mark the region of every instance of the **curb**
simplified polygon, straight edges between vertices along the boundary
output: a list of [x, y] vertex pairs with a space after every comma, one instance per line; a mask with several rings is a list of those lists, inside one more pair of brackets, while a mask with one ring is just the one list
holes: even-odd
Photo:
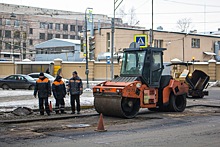
[[[95, 107], [92, 105], [88, 105], [86, 106], [80, 106], [81, 109], [91, 109]], [[32, 109], [34, 113], [35, 112], [39, 112], [39, 109]], [[71, 110], [71, 107], [65, 107], [65, 110]], [[56, 109], [52, 108], [53, 111], [56, 111], [54, 110]]]
[[220, 108], [220, 106], [214, 105], [207, 105], [200, 104], [196, 105], [190, 105], [185, 107], [188, 108], [197, 107], [204, 106], [202, 107], [207, 107]]
[[85, 117], [96, 116], [100, 115], [97, 113], [93, 113], [91, 114], [70, 114], [63, 116], [49, 116], [45, 118], [41, 118], [25, 119], [10, 120], [6, 120], [0, 121], [0, 123], [10, 124], [17, 123], [24, 123], [31, 122], [42, 121], [57, 120], [68, 119], [80, 117]]

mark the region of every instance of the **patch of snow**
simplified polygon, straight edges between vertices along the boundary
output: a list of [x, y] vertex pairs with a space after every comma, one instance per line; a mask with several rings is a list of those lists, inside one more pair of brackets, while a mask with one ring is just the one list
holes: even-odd
[[31, 90], [1, 90], [1, 92], [0, 97], [15, 96], [32, 95], [33, 95], [33, 91]]
[[220, 81], [217, 81], [213, 82], [209, 82], [209, 86], [207, 87], [220, 87]]
[[[39, 105], [38, 98], [34, 98], [33, 95], [33, 91], [31, 90], [1, 90], [0, 89], [1, 93], [0, 97], [6, 97], [17, 96], [21, 96], [25, 95], [26, 96], [30, 96], [30, 98], [25, 100], [17, 100], [15, 99], [11, 101], [7, 101], [7, 98], [5, 101], [1, 101], [0, 106], [0, 112], [8, 111], [12, 111], [14, 109], [18, 107], [27, 107], [33, 109], [38, 109]], [[81, 106], [93, 106], [94, 104], [94, 100], [93, 93], [91, 92], [84, 92], [80, 97], [80, 102]], [[70, 101], [70, 96], [66, 96], [66, 98], [64, 98], [65, 103], [65, 107], [69, 107], [71, 106]], [[55, 105], [56, 101], [53, 96], [48, 99], [49, 103], [51, 101], [53, 109], [54, 107], [55, 109]]]

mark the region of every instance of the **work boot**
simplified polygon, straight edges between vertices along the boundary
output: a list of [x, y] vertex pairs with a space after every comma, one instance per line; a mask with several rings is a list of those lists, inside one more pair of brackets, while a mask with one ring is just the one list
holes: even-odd
[[75, 114], [75, 112], [71, 112], [71, 114]]
[[66, 114], [66, 112], [65, 111], [61, 111], [61, 114]]
[[80, 111], [77, 111], [77, 114], [80, 114]]

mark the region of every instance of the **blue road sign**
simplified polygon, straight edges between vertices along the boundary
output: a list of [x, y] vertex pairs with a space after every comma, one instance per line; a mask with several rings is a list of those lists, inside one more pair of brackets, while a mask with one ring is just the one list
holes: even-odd
[[110, 60], [110, 56], [106, 56], [106, 64], [110, 64], [111, 63]]
[[140, 48], [144, 48], [148, 46], [148, 40], [147, 35], [135, 35], [134, 38], [134, 42], [138, 43], [140, 46]]

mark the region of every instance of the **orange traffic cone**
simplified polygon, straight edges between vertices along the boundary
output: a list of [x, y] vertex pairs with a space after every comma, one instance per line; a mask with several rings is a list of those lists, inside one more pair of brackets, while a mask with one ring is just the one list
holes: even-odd
[[52, 102], [50, 100], [49, 109], [51, 113], [53, 109], [52, 108]]
[[108, 130], [104, 129], [104, 125], [102, 113], [101, 112], [100, 116], [97, 129], [94, 131], [103, 132], [107, 131]]

